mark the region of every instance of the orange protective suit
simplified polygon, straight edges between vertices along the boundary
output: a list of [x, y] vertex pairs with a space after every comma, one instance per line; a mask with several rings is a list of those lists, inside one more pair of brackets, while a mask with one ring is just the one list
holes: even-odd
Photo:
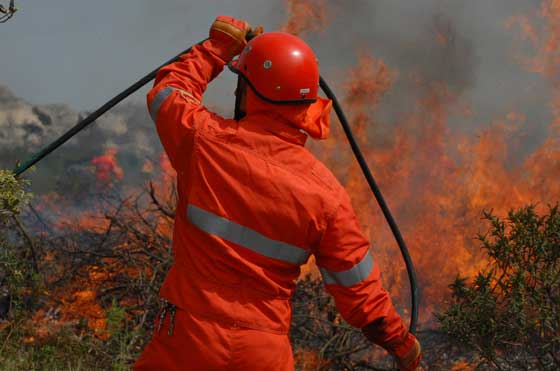
[[301, 128], [319, 138], [328, 133], [329, 101], [321, 99], [310, 107], [300, 106], [291, 108], [262, 102], [249, 90], [247, 100], [247, 116], [238, 122], [208, 111], [201, 102], [207, 84], [218, 75], [229, 61], [224, 46], [217, 40], [209, 39], [181, 57], [179, 61], [161, 69], [148, 96], [148, 105], [164, 147], [176, 171], [179, 197], [173, 239], [174, 261], [159, 294], [177, 307], [173, 332], [168, 336], [166, 317], [161, 330], [156, 332], [135, 366], [135, 370], [282, 370], [294, 369], [288, 335], [291, 313], [290, 299], [302, 265], [313, 254], [320, 269], [327, 289], [334, 297], [338, 309], [345, 320], [358, 329], [375, 322], [374, 339], [379, 345], [398, 344], [391, 349], [397, 355], [409, 349], [398, 349], [407, 332], [381, 284], [379, 267], [372, 260], [368, 241], [361, 232], [347, 193], [328, 169], [303, 147], [308, 136]]

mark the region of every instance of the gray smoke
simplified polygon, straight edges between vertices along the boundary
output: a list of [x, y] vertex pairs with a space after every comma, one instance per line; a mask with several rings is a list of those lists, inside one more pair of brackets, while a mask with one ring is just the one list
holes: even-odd
[[[207, 35], [209, 25], [217, 14], [228, 14], [246, 19], [253, 24], [263, 24], [269, 30], [277, 29], [287, 20], [286, 1], [212, 1], [200, 2], [173, 0], [163, 2], [126, 0], [78, 3], [67, 0], [39, 2], [22, 10], [15, 20], [2, 26], [0, 38], [3, 46], [0, 62], [0, 81], [32, 104], [14, 96], [5, 88], [0, 89], [0, 165], [9, 167], [26, 154], [37, 149], [76, 123], [83, 109], [93, 110], [158, 64]], [[516, 14], [536, 15], [541, 2], [533, 0], [419, 0], [325, 0], [329, 26], [321, 32], [301, 34], [315, 50], [319, 58], [323, 75], [341, 96], [344, 89], [348, 69], [355, 66], [359, 52], [365, 52], [383, 60], [398, 76], [393, 87], [380, 103], [377, 115], [383, 125], [396, 126], [403, 116], [410, 113], [417, 99], [425, 93], [413, 83], [412, 74], [428, 81], [444, 82], [453, 93], [473, 108], [473, 116], [468, 119], [450, 116], [450, 125], [457, 130], [471, 130], [485, 126], [492, 120], [514, 110], [523, 112], [532, 128], [531, 133], [521, 140], [527, 152], [540, 143], [550, 118], [548, 106], [549, 84], [538, 76], [527, 72], [514, 59], [515, 31], [506, 29], [505, 22]], [[144, 104], [145, 89], [109, 114], [48, 159], [50, 173], [85, 163], [108, 147], [115, 146], [119, 148], [119, 158], [128, 174], [135, 174], [144, 159], [156, 157], [161, 149]], [[205, 104], [226, 115], [231, 114], [235, 77], [225, 70], [205, 95]], [[72, 106], [44, 104], [49, 102], [65, 102]]]
[[[61, 105], [57, 106], [33, 106], [18, 98], [6, 87], [0, 85], [0, 148], [4, 150], [12, 148], [28, 148], [31, 150], [37, 149], [42, 142], [44, 137], [53, 137], [58, 136], [63, 128], [59, 123], [75, 121], [77, 119], [77, 115], [65, 106]], [[3, 162], [7, 160], [3, 156]]]
[[[162, 149], [153, 125], [143, 105], [131, 103], [119, 106], [99, 119], [89, 127], [42, 161], [29, 175], [33, 181], [33, 189], [37, 194], [54, 189], [65, 189], [79, 178], [81, 182], [95, 186], [94, 168], [91, 163], [92, 158], [102, 155], [107, 149], [113, 148], [117, 150], [118, 163], [124, 168], [127, 186], [137, 184], [145, 180], [147, 174], [141, 173], [145, 160], [157, 161]], [[20, 98], [15, 97], [6, 87], [0, 86], [0, 168], [13, 168], [18, 161], [22, 161], [57, 138], [86, 116], [88, 112], [78, 113], [66, 105], [33, 105]]]

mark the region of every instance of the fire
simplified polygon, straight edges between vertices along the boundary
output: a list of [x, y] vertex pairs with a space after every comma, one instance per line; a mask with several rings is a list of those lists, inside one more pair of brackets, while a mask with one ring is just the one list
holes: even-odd
[[291, 33], [295, 35], [299, 35], [304, 32], [309, 31], [314, 32], [322, 30], [327, 25], [327, 17], [325, 0], [307, 0], [303, 1], [297, 0], [287, 0], [289, 18], [285, 24], [280, 29], [281, 31]]
[[[513, 49], [513, 57], [522, 67], [549, 82], [551, 95], [541, 108], [550, 110], [552, 118], [548, 124], [548, 138], [521, 159], [522, 136], [531, 135], [535, 126], [524, 106], [516, 106], [477, 126], [482, 129], [455, 128], [453, 124], [459, 117], [463, 122], [474, 122], [477, 118], [473, 104], [451, 85], [402, 70], [363, 49], [358, 52], [356, 65], [339, 74], [345, 78], [331, 83], [338, 94], [359, 143], [407, 242], [418, 274], [422, 299], [420, 316], [421, 328], [433, 325], [433, 312], [442, 309], [449, 291], [448, 286], [458, 274], [472, 277], [487, 264], [475, 235], [487, 228], [481, 224], [481, 211], [491, 209], [502, 216], [510, 209], [537, 202], [541, 206], [558, 201], [560, 193], [560, 73], [560, 0], [546, 0], [535, 14], [513, 16], [504, 26], [521, 36], [516, 41], [524, 46]], [[124, 172], [117, 160], [117, 149], [110, 149], [91, 160], [98, 190], [118, 191], [125, 214], [141, 210], [137, 216], [120, 215], [130, 234], [106, 234], [116, 222], [106, 217], [108, 206], [96, 200], [85, 201], [78, 212], [71, 212], [62, 194], [50, 195], [37, 209], [55, 219], [54, 230], [90, 236], [105, 236], [111, 241], [104, 257], [70, 270], [71, 278], [44, 294], [45, 300], [31, 318], [35, 332], [23, 341], [33, 343], [54, 335], [63, 327], [70, 327], [79, 334], [92, 334], [103, 341], [109, 338], [111, 317], [108, 313], [109, 299], [116, 298], [118, 305], [127, 308], [127, 318], [137, 315], [151, 322], [145, 308], [154, 307], [156, 287], [165, 269], [160, 248], [167, 249], [172, 238], [173, 216], [176, 199], [175, 172], [166, 155], [144, 161], [141, 172], [151, 175], [155, 182], [148, 188], [160, 201], [144, 209], [135, 204], [139, 190], [114, 187], [115, 182], [124, 178]], [[382, 270], [384, 284], [405, 319], [409, 317], [409, 287], [405, 269], [393, 237], [335, 119], [332, 125], [331, 138], [322, 142], [308, 142], [311, 150], [333, 171], [349, 193], [363, 230], [371, 242], [374, 260]], [[283, 30], [297, 34], [319, 31], [327, 25], [327, 9], [325, 0], [299, 2], [289, 1], [290, 18]], [[413, 86], [414, 98], [392, 115], [383, 115], [381, 110], [385, 97], [390, 96], [403, 81]], [[294, 360], [302, 370], [329, 367], [319, 351], [294, 348]], [[477, 359], [449, 357], [446, 369], [457, 371], [476, 370]], [[436, 30], [433, 47], [449, 48], [454, 41], [452, 33], [443, 28]], [[302, 268], [302, 274], [321, 279], [312, 257]], [[69, 246], [61, 246], [60, 252], [49, 252], [44, 262], [61, 261]], [[138, 282], [153, 284], [153, 296], [135, 290]], [[387, 356], [382, 350], [371, 348], [366, 350], [368, 359], [374, 360]], [[88, 243], [80, 247], [80, 253], [97, 254]], [[61, 269], [53, 275], [63, 277], [69, 274]], [[123, 257], [137, 260], [131, 265]]]
[[[444, 84], [419, 82], [422, 94], [412, 111], [392, 127], [384, 137], [388, 139], [374, 147], [368, 144], [381, 129], [381, 124], [370, 114], [380, 96], [390, 88], [389, 78], [379, 78], [387, 74], [385, 64], [370, 57], [361, 59], [361, 63], [350, 75], [356, 78], [348, 87], [345, 103], [372, 169], [400, 226], [416, 265], [423, 296], [423, 321], [428, 320], [436, 306], [441, 303], [448, 285], [459, 272], [464, 275], [473, 274], [484, 266], [484, 258], [478, 252], [477, 245], [473, 238], [478, 229], [481, 210], [492, 208], [505, 213], [508, 208], [525, 203], [531, 198], [525, 197], [513, 171], [507, 171], [508, 128], [498, 122], [472, 139], [449, 129], [449, 120], [458, 99]], [[385, 284], [400, 307], [408, 307], [408, 284], [403, 266], [394, 264], [398, 254], [392, 235], [385, 226], [386, 222], [376, 206], [371, 203], [371, 194], [355, 164], [348, 169], [339, 164], [330, 162], [341, 179], [346, 179], [345, 185], [353, 200], [357, 214], [372, 242], [375, 257], [385, 273]]]
[[122, 168], [118, 164], [116, 158], [117, 150], [113, 148], [109, 148], [102, 156], [95, 157], [91, 160], [91, 164], [95, 166], [96, 170], [95, 171], [96, 179], [98, 183], [98, 186], [102, 188], [110, 186], [116, 180], [122, 180], [124, 174]]
[[[547, 180], [556, 179], [560, 176], [560, 151], [560, 105], [560, 48], [560, 0], [546, 0], [541, 3], [541, 7], [537, 14], [532, 14], [533, 18], [537, 17], [540, 22], [531, 22], [526, 15], [517, 15], [510, 18], [506, 25], [510, 29], [519, 28], [520, 34], [518, 43], [519, 47], [514, 51], [514, 56], [527, 70], [540, 75], [549, 82], [552, 89], [552, 95], [550, 106], [553, 116], [548, 128], [549, 134], [545, 142], [533, 153], [529, 156], [520, 175], [529, 174], [533, 175], [527, 181], [526, 192], [533, 194], [559, 195], [560, 187], [557, 182]], [[526, 46], [527, 42], [531, 48], [532, 53], [523, 52], [521, 46]]]
[[144, 173], [153, 173], [154, 169], [154, 165], [153, 162], [147, 159], [144, 163], [141, 171]]
[[161, 153], [159, 158], [159, 162], [160, 168], [165, 177], [172, 178], [176, 177], [176, 173], [168, 157], [165, 153]]
[[449, 42], [450, 41], [448, 36], [442, 32], [436, 31], [436, 38], [439, 44], [440, 43], [442, 45], [447, 45]]
[[[422, 76], [409, 76], [367, 52], [360, 52], [357, 65], [345, 73], [347, 82], [334, 89], [343, 93], [343, 106], [365, 155], [408, 244], [419, 277], [422, 296], [421, 322], [430, 322], [433, 311], [440, 309], [448, 292], [448, 285], [457, 274], [472, 276], [487, 263], [474, 236], [481, 229], [480, 218], [482, 209], [492, 209], [502, 215], [512, 208], [535, 202], [555, 202], [560, 190], [560, 117], [560, 89], [558, 68], [560, 60], [560, 0], [543, 1], [538, 15], [543, 22], [538, 27], [526, 16], [514, 16], [505, 24], [509, 29], [520, 28], [522, 36], [518, 42], [530, 42], [535, 52], [534, 56], [523, 55], [517, 50], [516, 59], [529, 70], [549, 80], [554, 91], [549, 105], [553, 115], [547, 140], [523, 161], [517, 163], [511, 159], [517, 150], [519, 136], [523, 134], [528, 120], [521, 106], [496, 118], [476, 132], [460, 132], [451, 128], [450, 122], [453, 118], [474, 119], [470, 104], [458, 96], [443, 82], [423, 80]], [[401, 263], [394, 239], [353, 157], [341, 130], [333, 119], [332, 137], [321, 143], [310, 143], [311, 150], [330, 167], [348, 190], [364, 232], [370, 238], [375, 262], [382, 268], [384, 283], [399, 308], [409, 308], [409, 292], [405, 269]], [[39, 323], [61, 323], [87, 317], [87, 327], [102, 337], [106, 328], [105, 314], [98, 302], [99, 288], [118, 271], [115, 261], [104, 260], [109, 268], [90, 267], [84, 278], [78, 278], [63, 291], [50, 293], [61, 317], [55, 320], [43, 309], [33, 318]], [[322, 29], [327, 23], [325, 0], [288, 1], [290, 18], [282, 30], [298, 34]], [[383, 96], [389, 93], [398, 79], [411, 79], [420, 93], [412, 105], [390, 122], [379, 117], [377, 110]], [[143, 171], [159, 178], [152, 188], [157, 195], [166, 195], [174, 193], [175, 173], [167, 156], [162, 153], [158, 166], [150, 161], [145, 162]], [[92, 160], [98, 184], [105, 186], [123, 178], [123, 171], [116, 159], [117, 150], [111, 149]], [[59, 216], [62, 224], [100, 233], [108, 228], [109, 222], [99, 208], [83, 214], [78, 218]], [[169, 218], [158, 221], [155, 231], [171, 239], [172, 227]], [[307, 364], [318, 365], [315, 353], [302, 351], [295, 356]], [[302, 268], [302, 273], [320, 277], [312, 260]], [[444, 48], [449, 40], [444, 33], [436, 34], [435, 42]], [[453, 370], [472, 370], [468, 363], [457, 362]], [[133, 278], [139, 271], [127, 267], [117, 267]], [[170, 197], [163, 206], [173, 212], [174, 200]], [[52, 198], [50, 203], [55, 210], [61, 196]], [[129, 248], [124, 244], [118, 248]]]
[[[421, 321], [426, 322], [432, 318], [432, 312], [441, 308], [448, 292], [447, 286], [458, 274], [473, 277], [487, 263], [475, 238], [477, 232], [483, 232], [485, 227], [480, 225], [481, 211], [490, 209], [502, 216], [510, 209], [533, 203], [544, 205], [557, 201], [560, 185], [551, 179], [560, 179], [560, 86], [557, 82], [560, 50], [560, 1], [545, 1], [539, 15], [546, 20], [545, 27], [538, 29], [525, 18], [520, 24], [527, 35], [524, 39], [534, 43], [538, 53], [525, 66], [549, 80], [555, 90], [550, 104], [554, 117], [549, 126], [549, 138], [523, 161], [513, 161], [512, 157], [518, 150], [520, 136], [526, 135], [528, 120], [520, 109], [506, 113], [475, 132], [461, 132], [450, 127], [452, 118], [474, 119], [469, 103], [460, 98], [443, 82], [423, 80], [421, 76], [404, 76], [373, 56], [362, 53], [357, 66], [345, 73], [349, 81], [344, 87], [344, 107], [372, 170], [399, 225], [410, 250], [419, 277], [422, 296]], [[323, 146], [312, 147], [343, 182], [351, 197], [364, 231], [372, 242], [374, 257], [384, 273], [384, 282], [399, 307], [408, 308], [409, 299], [408, 282], [403, 264], [394, 264], [400, 258], [394, 239], [367, 186], [360, 171], [350, 156], [346, 141], [337, 127], [333, 127], [333, 137]], [[393, 122], [384, 122], [377, 117], [376, 109], [381, 96], [390, 91], [397, 78], [410, 78], [420, 92], [414, 106]], [[517, 21], [510, 21], [507, 26], [512, 27]]]
[[[61, 328], [70, 324], [76, 324], [82, 319], [86, 320], [87, 329], [101, 339], [106, 339], [110, 336], [107, 332], [107, 323], [105, 313], [97, 301], [97, 292], [101, 284], [107, 277], [106, 273], [102, 272], [99, 267], [92, 267], [85, 278], [75, 278], [70, 285], [70, 287], [59, 288], [53, 292], [45, 292], [48, 298], [48, 305], [40, 309], [34, 313], [32, 320], [36, 328], [35, 332], [36, 338], [40, 339], [57, 333]], [[31, 342], [37, 340], [34, 338]]]
[[[107, 320], [107, 295], [103, 292], [110, 292], [127, 281], [143, 280], [147, 277], [153, 277], [155, 268], [150, 261], [154, 248], [166, 250], [168, 246], [158, 242], [162, 239], [172, 241], [172, 219], [146, 206], [138, 208], [138, 189], [129, 190], [120, 189], [123, 212], [116, 217], [130, 229], [130, 233], [138, 237], [139, 241], [134, 241], [129, 238], [121, 239], [110, 245], [111, 250], [95, 251], [95, 247], [88, 244], [87, 239], [68, 240], [71, 246], [62, 246], [58, 249], [49, 252], [45, 261], [57, 261], [47, 280], [67, 275], [64, 265], [69, 263], [72, 276], [67, 282], [43, 293], [44, 303], [33, 315], [32, 321], [36, 330], [32, 342], [39, 341], [46, 337], [55, 336], [60, 329], [70, 326], [80, 332], [92, 334], [103, 341], [110, 337]], [[90, 204], [78, 210], [72, 209], [69, 201], [59, 194], [55, 193], [43, 197], [37, 209], [55, 222], [50, 226], [56, 231], [63, 234], [107, 236], [117, 222], [106, 215], [115, 215], [119, 208], [93, 196]], [[175, 173], [166, 155], [161, 154], [159, 164], [159, 168], [153, 172], [156, 179], [151, 187], [163, 206], [172, 213], [175, 206], [174, 179]], [[103, 177], [112, 172], [118, 172], [119, 167], [115, 160], [116, 151], [112, 150], [94, 159], [95, 163], [101, 166]], [[123, 307], [140, 309], [130, 309], [128, 314], [142, 312], [144, 297], [124, 295], [118, 299], [117, 304]], [[78, 257], [78, 266], [74, 270], [73, 259], [68, 260], [68, 249]], [[128, 259], [113, 257], [123, 253]], [[88, 260], [88, 252], [97, 258]], [[81, 247], [72, 245], [84, 243]], [[158, 252], [153, 255], [162, 255]]]
[[327, 362], [318, 355], [317, 351], [311, 350], [300, 349], [295, 351], [294, 356], [294, 362], [299, 366], [302, 371], [307, 371], [318, 370], [327, 365]]
[[470, 364], [467, 362], [463, 360], [459, 360], [461, 361], [456, 362], [451, 369], [451, 371], [471, 371], [475, 370], [475, 366]]
[[368, 104], [371, 109], [378, 105], [380, 99], [391, 87], [396, 77], [396, 73], [389, 68], [383, 61], [362, 51], [359, 55], [358, 63], [358, 67], [349, 71], [348, 82], [345, 87], [345, 103], [349, 110], [353, 111], [355, 107]]

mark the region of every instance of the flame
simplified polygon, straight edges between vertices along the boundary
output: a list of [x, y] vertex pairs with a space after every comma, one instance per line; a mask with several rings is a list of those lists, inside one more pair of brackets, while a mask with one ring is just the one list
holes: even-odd
[[448, 36], [444, 33], [439, 31], [436, 31], [436, 40], [437, 40], [439, 44], [444, 46], [448, 44], [450, 40]]
[[464, 360], [459, 360], [452, 366], [451, 371], [474, 371], [476, 367], [476, 365], [471, 364]]
[[328, 361], [322, 358], [316, 350], [300, 349], [296, 349], [294, 353], [294, 363], [298, 366], [297, 369], [304, 371], [310, 371], [319, 370], [328, 364]]
[[[530, 33], [524, 40], [536, 40], [539, 53], [524, 66], [550, 80], [556, 90], [550, 103], [554, 117], [549, 127], [549, 138], [520, 164], [511, 159], [518, 150], [519, 139], [528, 129], [525, 114], [517, 110], [506, 113], [475, 132], [461, 132], [450, 127], [451, 117], [473, 118], [472, 109], [443, 82], [424, 81], [421, 76], [407, 76], [420, 93], [413, 107], [394, 122], [383, 122], [377, 118], [376, 109], [380, 98], [389, 91], [400, 74], [375, 57], [362, 52], [355, 67], [346, 72], [350, 80], [345, 86], [344, 106], [364, 153], [408, 244], [419, 277], [423, 300], [421, 320], [425, 322], [432, 318], [432, 312], [439, 309], [449, 291], [447, 287], [457, 274], [473, 276], [486, 265], [487, 261], [474, 237], [484, 226], [480, 225], [481, 211], [492, 209], [499, 215], [505, 215], [509, 209], [532, 203], [556, 202], [560, 191], [560, 185], [551, 179], [560, 179], [560, 84], [556, 84], [560, 39], [560, 1], [546, 1], [539, 14], [547, 20], [547, 26], [538, 31], [525, 18], [522, 29]], [[343, 182], [351, 197], [364, 231], [372, 242], [375, 260], [384, 272], [384, 282], [399, 307], [407, 309], [409, 300], [408, 284], [404, 267], [393, 263], [400, 258], [393, 237], [376, 205], [371, 202], [371, 194], [360, 171], [347, 154], [341, 154], [340, 144], [346, 143], [339, 130], [333, 129], [333, 138], [327, 144], [328, 151], [317, 153]]]
[[[515, 51], [514, 57], [529, 71], [539, 74], [550, 83], [552, 90], [552, 97], [550, 105], [553, 116], [548, 128], [549, 134], [542, 146], [529, 156], [524, 165], [523, 173], [530, 173], [534, 174], [528, 181], [527, 187], [531, 193], [557, 195], [560, 191], [560, 187], [557, 182], [547, 181], [549, 179], [557, 179], [560, 175], [560, 154], [558, 150], [560, 143], [560, 0], [543, 0], [540, 9], [536, 15], [537, 21], [531, 22], [527, 16], [519, 15], [511, 17], [505, 25], [512, 30], [516, 25], [521, 32], [517, 45], [521, 45]], [[521, 51], [528, 41], [533, 53], [529, 56]]]
[[175, 178], [176, 174], [176, 172], [171, 163], [168, 157], [165, 153], [161, 153], [159, 158], [159, 162], [160, 168], [164, 176], [170, 178]]
[[106, 273], [101, 272], [99, 267], [90, 267], [89, 275], [84, 278], [76, 278], [66, 287], [57, 288], [53, 293], [48, 291], [44, 293], [47, 298], [48, 305], [36, 311], [31, 318], [35, 326], [35, 337], [30, 342], [50, 336], [55, 336], [58, 331], [63, 327], [71, 324], [77, 325], [80, 320], [85, 319], [87, 328], [90, 331], [99, 338], [105, 340], [110, 336], [107, 332], [107, 324], [105, 312], [97, 301], [97, 293], [100, 286], [103, 281], [108, 278]]
[[[454, 93], [445, 83], [425, 80], [419, 75], [405, 75], [379, 58], [363, 51], [358, 54], [358, 64], [345, 72], [346, 82], [340, 87], [344, 93], [344, 107], [362, 149], [408, 244], [420, 281], [422, 296], [421, 320], [427, 322], [443, 303], [450, 283], [457, 274], [472, 276], [487, 264], [474, 235], [481, 229], [480, 218], [482, 209], [492, 209], [503, 216], [509, 209], [533, 202], [553, 202], [560, 192], [560, 119], [560, 85], [558, 80], [560, 61], [560, 0], [546, 0], [536, 15], [541, 22], [531, 21], [531, 17], [523, 15], [513, 17], [505, 24], [508, 29], [518, 28], [522, 31], [518, 42], [531, 44], [534, 53], [526, 56], [517, 49], [515, 59], [529, 71], [538, 74], [551, 83], [553, 94], [549, 103], [553, 116], [546, 141], [523, 161], [514, 162], [512, 158], [519, 146], [518, 139], [527, 127], [527, 118], [520, 107], [495, 118], [482, 129], [463, 132], [451, 129], [449, 121], [453, 118], [475, 119], [470, 103]], [[310, 149], [331, 168], [347, 189], [363, 229], [371, 241], [375, 262], [382, 268], [384, 283], [399, 308], [408, 308], [409, 292], [404, 265], [394, 263], [400, 260], [394, 240], [348, 147], [343, 133], [337, 125], [333, 125], [331, 138], [321, 143], [310, 143]], [[43, 308], [33, 318], [39, 325], [39, 334], [47, 334], [52, 326], [86, 317], [88, 328], [101, 337], [105, 336], [106, 322], [104, 311], [98, 303], [99, 288], [118, 271], [133, 277], [140, 272], [105, 258], [103, 267], [89, 267], [84, 278], [76, 278], [66, 288], [50, 293], [52, 305], [60, 311], [60, 319], [52, 320]], [[282, 30], [296, 34], [323, 29], [327, 22], [325, 0], [288, 2], [290, 17]], [[100, 233], [109, 227], [100, 207], [83, 213], [79, 217], [65, 216], [61, 195], [51, 195], [39, 209], [56, 213], [60, 225]], [[384, 95], [389, 94], [399, 79], [410, 79], [420, 94], [410, 107], [403, 108], [395, 122], [386, 122], [378, 116], [378, 105]], [[117, 162], [115, 148], [90, 161], [95, 166], [97, 182], [105, 187], [123, 178], [123, 172]], [[154, 171], [155, 164], [147, 160], [142, 170], [159, 177], [153, 188], [159, 196], [173, 193], [176, 174], [167, 156], [163, 153], [159, 159], [159, 171]], [[311, 367], [318, 367], [316, 353], [299, 350], [294, 358]], [[156, 231], [171, 238], [173, 224], [163, 219], [157, 222]], [[311, 259], [302, 269], [302, 273], [320, 277]], [[467, 362], [457, 362], [452, 368], [457, 371], [471, 369]], [[436, 35], [436, 42], [445, 47], [445, 34]], [[117, 248], [129, 248], [125, 243]]]
[[299, 0], [287, 0], [288, 11], [289, 17], [285, 24], [279, 29], [283, 32], [287, 32], [295, 35], [299, 35], [307, 31], [314, 32], [322, 30], [327, 24], [327, 17], [325, 0], [307, 0], [303, 1]]
[[153, 173], [154, 169], [154, 165], [153, 162], [148, 159], [146, 159], [142, 167], [142, 170], [140, 170], [144, 173]]
[[98, 184], [101, 188], [108, 187], [112, 185], [116, 180], [122, 180], [124, 173], [122, 169], [118, 164], [116, 158], [117, 150], [113, 148], [109, 148], [102, 156], [95, 157], [91, 160], [91, 164], [95, 166], [95, 173]]
[[[32, 320], [35, 330], [35, 335], [31, 342], [50, 336], [54, 336], [64, 326], [72, 325], [82, 333], [86, 331], [105, 341], [110, 337], [107, 326], [107, 314], [100, 302], [99, 293], [117, 286], [122, 277], [132, 280], [144, 277], [152, 277], [154, 273], [148, 255], [144, 255], [146, 260], [145, 264], [138, 264], [142, 258], [136, 257], [135, 264], [108, 256], [92, 260], [98, 265], [85, 264], [75, 272], [75, 276], [65, 284], [44, 292], [45, 305], [34, 313]], [[111, 220], [105, 216], [108, 211], [107, 205], [101, 203], [89, 205], [87, 209], [69, 212], [68, 200], [58, 194], [50, 194], [43, 197], [38, 210], [46, 212], [55, 220], [54, 227], [57, 231], [79, 233], [87, 232], [105, 236], [111, 225]], [[144, 232], [149, 236], [157, 233], [171, 241], [173, 226], [172, 220], [157, 213], [149, 214], [154, 210], [146, 208], [141, 215], [135, 215], [138, 189], [128, 191], [122, 190], [124, 214], [118, 214], [121, 219], [134, 225], [134, 233]], [[161, 169], [153, 174], [158, 178], [152, 185], [162, 203], [173, 211], [176, 201], [174, 197], [175, 173], [166, 155], [161, 154], [159, 164]], [[130, 311], [133, 313], [142, 312], [143, 298], [125, 296], [117, 302], [120, 306], [141, 308]], [[124, 239], [112, 248], [127, 254], [135, 254], [138, 249], [137, 242]], [[109, 162], [108, 172], [114, 172], [118, 167], [114, 161], [115, 151], [109, 151], [95, 161], [103, 166]], [[47, 255], [46, 261], [66, 261], [63, 257], [67, 252], [54, 250]], [[158, 242], [149, 240], [141, 240], [141, 248], [149, 250]], [[154, 214], [159, 218], [149, 225], [147, 220], [153, 220]], [[85, 327], [80, 329], [79, 323], [84, 323]], [[53, 272], [55, 277], [63, 272]], [[65, 269], [55, 264], [56, 269]]]

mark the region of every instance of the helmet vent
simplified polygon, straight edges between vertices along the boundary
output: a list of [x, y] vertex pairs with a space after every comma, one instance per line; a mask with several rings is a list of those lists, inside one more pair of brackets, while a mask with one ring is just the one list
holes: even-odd
[[263, 65], [264, 68], [266, 69], [270, 69], [272, 66], [272, 61], [268, 60], [266, 60]]

